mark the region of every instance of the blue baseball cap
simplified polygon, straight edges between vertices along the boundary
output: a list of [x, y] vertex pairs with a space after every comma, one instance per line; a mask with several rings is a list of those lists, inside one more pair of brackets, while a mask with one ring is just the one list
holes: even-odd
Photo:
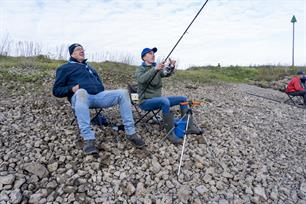
[[157, 48], [155, 47], [151, 49], [149, 48], [144, 48], [141, 53], [141, 58], [142, 58], [148, 53], [152, 51], [155, 53], [157, 52]]

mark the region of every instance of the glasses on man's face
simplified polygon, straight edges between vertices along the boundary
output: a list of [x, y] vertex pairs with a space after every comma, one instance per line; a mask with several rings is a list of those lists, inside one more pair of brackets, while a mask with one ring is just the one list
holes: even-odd
[[75, 51], [83, 51], [84, 52], [86, 50], [81, 47], [78, 47], [73, 50]]

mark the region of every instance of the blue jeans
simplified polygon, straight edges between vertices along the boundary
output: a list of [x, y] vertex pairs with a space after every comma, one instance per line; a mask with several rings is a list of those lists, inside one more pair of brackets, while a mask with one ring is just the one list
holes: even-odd
[[72, 97], [71, 102], [73, 110], [74, 109], [77, 119], [78, 124], [82, 137], [86, 140], [95, 139], [95, 135], [90, 126], [90, 113], [89, 108], [106, 108], [114, 106], [119, 104], [120, 113], [125, 129], [127, 135], [131, 135], [135, 133], [135, 129], [133, 117], [131, 107], [130, 99], [126, 90], [119, 89], [117, 90], [107, 90], [99, 93], [95, 95], [89, 95], [85, 89], [78, 89]]
[[[165, 97], [161, 96], [163, 97], [157, 97], [149, 99], [145, 99], [139, 106], [141, 109], [146, 111], [155, 110], [161, 108], [164, 115], [170, 113], [170, 107], [177, 105], [178, 105], [182, 102], [188, 101], [186, 96], [171, 96]], [[181, 106], [180, 108], [182, 109], [186, 109], [188, 107], [186, 106]]]

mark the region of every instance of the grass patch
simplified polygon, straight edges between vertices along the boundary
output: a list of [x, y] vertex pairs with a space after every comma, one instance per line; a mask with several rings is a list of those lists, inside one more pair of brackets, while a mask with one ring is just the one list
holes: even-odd
[[187, 80], [195, 82], [204, 83], [226, 82], [233, 83], [249, 83], [253, 81], [263, 81], [268, 82], [282, 79], [286, 76], [291, 76], [296, 74], [297, 70], [306, 70], [305, 68], [301, 67], [297, 67], [293, 68], [284, 66], [267, 66], [249, 67], [245, 67], [235, 66], [219, 68], [220, 67], [214, 67], [208, 66], [210, 67], [193, 67], [187, 70], [183, 71], [178, 70], [174, 78], [178, 80]]
[[[257, 66], [243, 67], [239, 66], [221, 67], [207, 66], [205, 67], [193, 67], [186, 70], [177, 70], [175, 75], [170, 79], [174, 81], [190, 81], [200, 83], [217, 83], [221, 82], [234, 83], [248, 83], [256, 81], [261, 81], [268, 82], [281, 79], [287, 76], [294, 75], [297, 70], [306, 70], [301, 67], [296, 67], [294, 68], [282, 66]], [[53, 80], [56, 68], [67, 62], [63, 60], [54, 60], [42, 55], [32, 57], [18, 57], [0, 56], [0, 79], [7, 80], [17, 80], [21, 82], [41, 83], [45, 79]], [[128, 64], [107, 61], [102, 63], [90, 62], [91, 66], [96, 69], [104, 81], [111, 84], [121, 84], [133, 81], [136, 67]]]

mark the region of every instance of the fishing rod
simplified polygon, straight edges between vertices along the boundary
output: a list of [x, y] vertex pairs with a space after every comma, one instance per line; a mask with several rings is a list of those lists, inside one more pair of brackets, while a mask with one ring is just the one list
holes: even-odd
[[[198, 16], [201, 12], [205, 6], [207, 4], [208, 0], [206, 0], [202, 7], [200, 9], [191, 22], [185, 30], [181, 36], [172, 49], [165, 59], [162, 61], [166, 62], [166, 61], [170, 56], [181, 40], [193, 23]], [[144, 94], [146, 90], [153, 80], [159, 71], [157, 71], [150, 80], [148, 84], [147, 84], [145, 88], [140, 95], [140, 97]]]
[[246, 94], [260, 98], [261, 98], [272, 101], [279, 103], [282, 103], [292, 106], [303, 109], [306, 109], [302, 106], [300, 106], [298, 105], [292, 104], [277, 100], [267, 97], [260, 95], [255, 94], [247, 92], [246, 93]]
[[280, 101], [274, 99], [259, 95], [247, 92], [246, 94], [257, 97], [272, 101], [279, 103], [283, 103], [284, 102]]

